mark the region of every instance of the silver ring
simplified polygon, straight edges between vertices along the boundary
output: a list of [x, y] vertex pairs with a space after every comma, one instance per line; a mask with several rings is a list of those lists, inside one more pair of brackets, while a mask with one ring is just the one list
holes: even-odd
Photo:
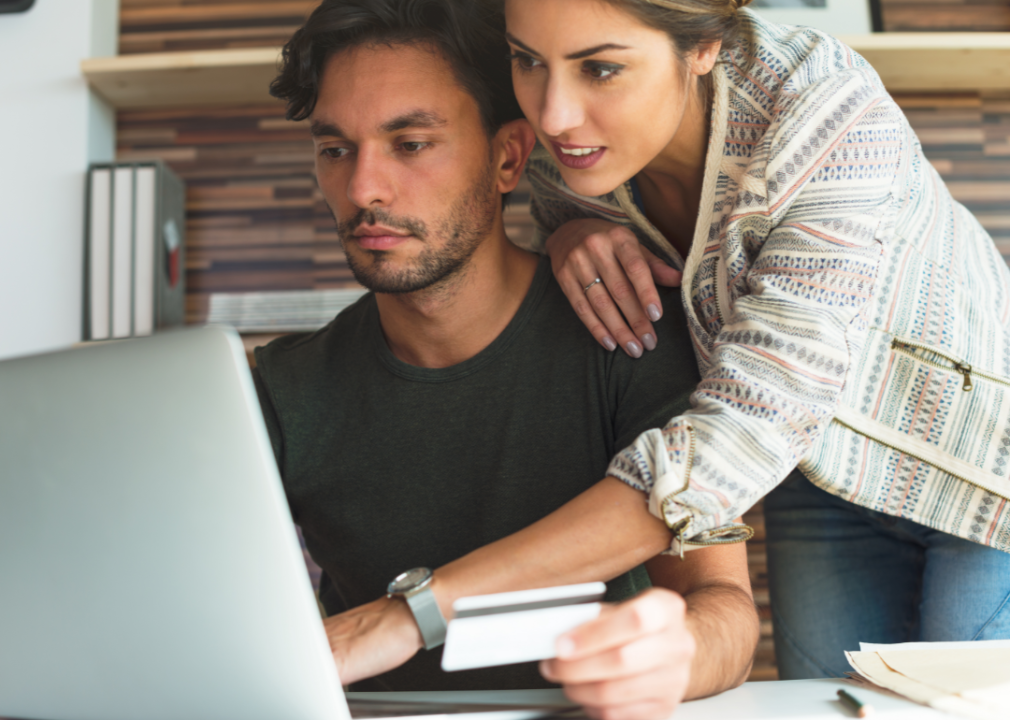
[[596, 277], [594, 280], [584, 287], [584, 293], [589, 292], [587, 291], [597, 284], [602, 283], [602, 279], [600, 277]]

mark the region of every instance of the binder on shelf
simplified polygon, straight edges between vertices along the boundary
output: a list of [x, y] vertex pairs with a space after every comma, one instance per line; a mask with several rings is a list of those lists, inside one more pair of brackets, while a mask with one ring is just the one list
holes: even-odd
[[92, 165], [88, 172], [85, 259], [83, 336], [87, 341], [149, 335], [159, 328], [182, 324], [185, 318], [184, 247], [182, 230], [185, 226], [185, 187], [181, 180], [160, 161]]

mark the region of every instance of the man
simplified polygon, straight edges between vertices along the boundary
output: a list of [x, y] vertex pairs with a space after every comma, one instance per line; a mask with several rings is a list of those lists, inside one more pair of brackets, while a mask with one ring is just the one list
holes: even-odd
[[[681, 699], [718, 692], [745, 679], [756, 642], [757, 625], [742, 544], [692, 551], [684, 560], [656, 555], [670, 546], [671, 531], [649, 513], [639, 491], [602, 475], [611, 456], [644, 429], [658, 426], [686, 405], [697, 375], [674, 290], [663, 323], [664, 346], [636, 361], [601, 349], [572, 314], [545, 261], [509, 243], [502, 221], [502, 198], [515, 187], [535, 139], [512, 98], [505, 43], [482, 4], [468, 0], [326, 0], [285, 47], [283, 68], [271, 91], [288, 102], [288, 117], [311, 120], [318, 183], [333, 213], [350, 267], [372, 292], [318, 333], [281, 339], [257, 351], [257, 386], [292, 510], [323, 573], [320, 599], [330, 616], [325, 623], [341, 678], [363, 690], [538, 687], [553, 680], [600, 718], [665, 717]], [[617, 606], [559, 641], [559, 660], [532, 664], [448, 674], [439, 669], [440, 651], [418, 651], [437, 644], [441, 620], [460, 596], [608, 579], [608, 599], [624, 601], [650, 582], [670, 590], [653, 589]], [[417, 593], [409, 599], [384, 594], [393, 576], [419, 566], [435, 569], [430, 585], [416, 585], [413, 574], [392, 588]]]

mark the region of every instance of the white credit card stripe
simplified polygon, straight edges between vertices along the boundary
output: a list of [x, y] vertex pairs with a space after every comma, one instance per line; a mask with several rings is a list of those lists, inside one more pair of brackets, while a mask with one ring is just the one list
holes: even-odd
[[472, 596], [460, 598], [454, 602], [453, 607], [455, 614], [466, 613], [476, 610], [501, 607], [518, 606], [563, 600], [575, 603], [575, 599], [594, 595], [602, 598], [606, 590], [605, 584], [601, 582], [587, 583], [483, 595]]

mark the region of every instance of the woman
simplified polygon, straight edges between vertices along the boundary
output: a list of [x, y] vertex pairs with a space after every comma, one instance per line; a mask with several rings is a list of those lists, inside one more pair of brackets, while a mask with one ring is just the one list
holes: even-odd
[[1010, 274], [985, 231], [950, 195], [926, 159], [909, 125], [869, 65], [843, 44], [818, 31], [769, 24], [730, 0], [504, 0], [516, 95], [542, 145], [529, 164], [539, 248], [550, 253], [557, 277], [582, 320], [604, 346], [638, 356], [658, 342], [648, 321], [662, 313], [652, 278], [673, 285], [682, 271], [684, 304], [702, 377], [692, 411], [641, 437], [614, 460], [608, 473], [648, 493], [650, 510], [675, 531], [674, 552], [747, 536], [730, 521], [782, 482], [766, 501], [769, 565], [780, 677], [836, 676], [848, 669], [842, 652], [863, 641], [964, 640], [1010, 636], [1010, 488], [1007, 459], [1010, 442], [1010, 337]]

